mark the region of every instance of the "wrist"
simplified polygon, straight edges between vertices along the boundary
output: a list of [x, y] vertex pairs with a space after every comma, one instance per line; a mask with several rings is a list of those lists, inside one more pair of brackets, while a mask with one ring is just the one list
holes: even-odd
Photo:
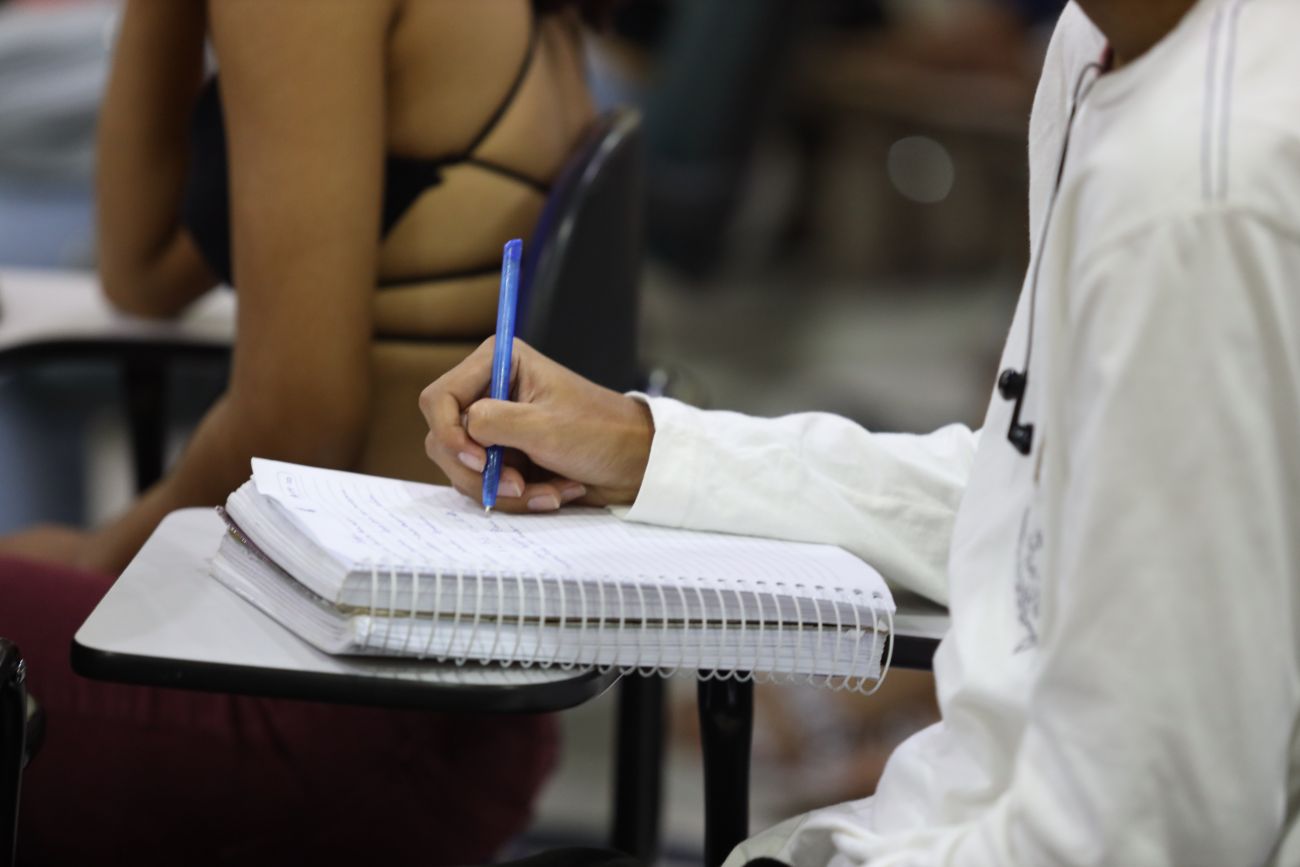
[[611, 441], [612, 450], [608, 466], [611, 484], [605, 487], [598, 499], [605, 505], [631, 505], [638, 495], [647, 469], [655, 428], [652, 414], [649, 408], [642, 400], [630, 396], [618, 395], [619, 402], [615, 435]]
[[625, 452], [629, 457], [628, 473], [629, 485], [628, 505], [634, 501], [643, 483], [653, 444], [655, 429], [653, 415], [648, 405], [644, 402], [635, 398], [626, 398], [630, 404], [629, 414], [630, 422], [628, 434], [628, 445]]

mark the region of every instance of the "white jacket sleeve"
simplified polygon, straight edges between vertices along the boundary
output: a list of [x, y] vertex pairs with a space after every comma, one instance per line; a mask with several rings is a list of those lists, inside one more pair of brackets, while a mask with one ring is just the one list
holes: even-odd
[[654, 416], [655, 434], [645, 479], [636, 502], [624, 517], [647, 523], [841, 545], [879, 570], [890, 582], [940, 602], [947, 601], [946, 563], [952, 524], [979, 438], [966, 427], [953, 425], [927, 435], [870, 433], [849, 420], [828, 414], [808, 413], [773, 419], [755, 418], [731, 412], [698, 410], [667, 398], [646, 399]]
[[836, 843], [833, 864], [908, 865], [1141, 865], [1155, 867], [1270, 863], [1289, 812], [1287, 782], [1300, 704], [1297, 625], [1300, 608], [1300, 322], [1300, 240], [1251, 215], [1220, 212], [1186, 217], [1124, 240], [1091, 265], [1070, 290], [1068, 324], [1054, 353], [1044, 444], [1044, 609], [1030, 714], [1009, 787], [991, 809], [972, 823], [900, 838], [827, 828]]

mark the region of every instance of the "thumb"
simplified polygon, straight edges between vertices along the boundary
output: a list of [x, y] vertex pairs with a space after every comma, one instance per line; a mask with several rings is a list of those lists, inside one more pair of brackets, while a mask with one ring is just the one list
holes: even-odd
[[484, 398], [472, 403], [465, 412], [465, 429], [471, 438], [485, 447], [495, 445], [517, 449], [536, 461], [537, 457], [546, 453], [555, 430], [550, 414], [533, 404]]

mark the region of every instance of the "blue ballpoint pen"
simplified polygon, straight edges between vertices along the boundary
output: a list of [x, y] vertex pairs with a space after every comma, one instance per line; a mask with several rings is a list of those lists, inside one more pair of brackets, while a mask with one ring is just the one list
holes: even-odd
[[[503, 252], [502, 269], [495, 340], [490, 387], [490, 398], [505, 401], [509, 396], [512, 347], [515, 329], [518, 288], [522, 250], [522, 240], [516, 238], [506, 243]], [[503, 448], [498, 445], [488, 446], [486, 463], [483, 474], [482, 500], [486, 513], [490, 513], [496, 502], [503, 457]]]

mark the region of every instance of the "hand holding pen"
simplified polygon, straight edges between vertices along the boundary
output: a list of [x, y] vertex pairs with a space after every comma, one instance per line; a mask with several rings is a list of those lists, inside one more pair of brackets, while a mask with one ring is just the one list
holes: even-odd
[[570, 371], [518, 340], [513, 342], [514, 400], [485, 399], [492, 376], [496, 340], [490, 338], [456, 367], [425, 388], [419, 404], [431, 429], [426, 439], [426, 453], [446, 474], [459, 492], [476, 500], [480, 498], [490, 445], [504, 446], [510, 459], [503, 456], [495, 509], [507, 512], [548, 512], [572, 502], [590, 505], [631, 504], [638, 493], [649, 457], [654, 430], [649, 410], [642, 402], [602, 387]]

